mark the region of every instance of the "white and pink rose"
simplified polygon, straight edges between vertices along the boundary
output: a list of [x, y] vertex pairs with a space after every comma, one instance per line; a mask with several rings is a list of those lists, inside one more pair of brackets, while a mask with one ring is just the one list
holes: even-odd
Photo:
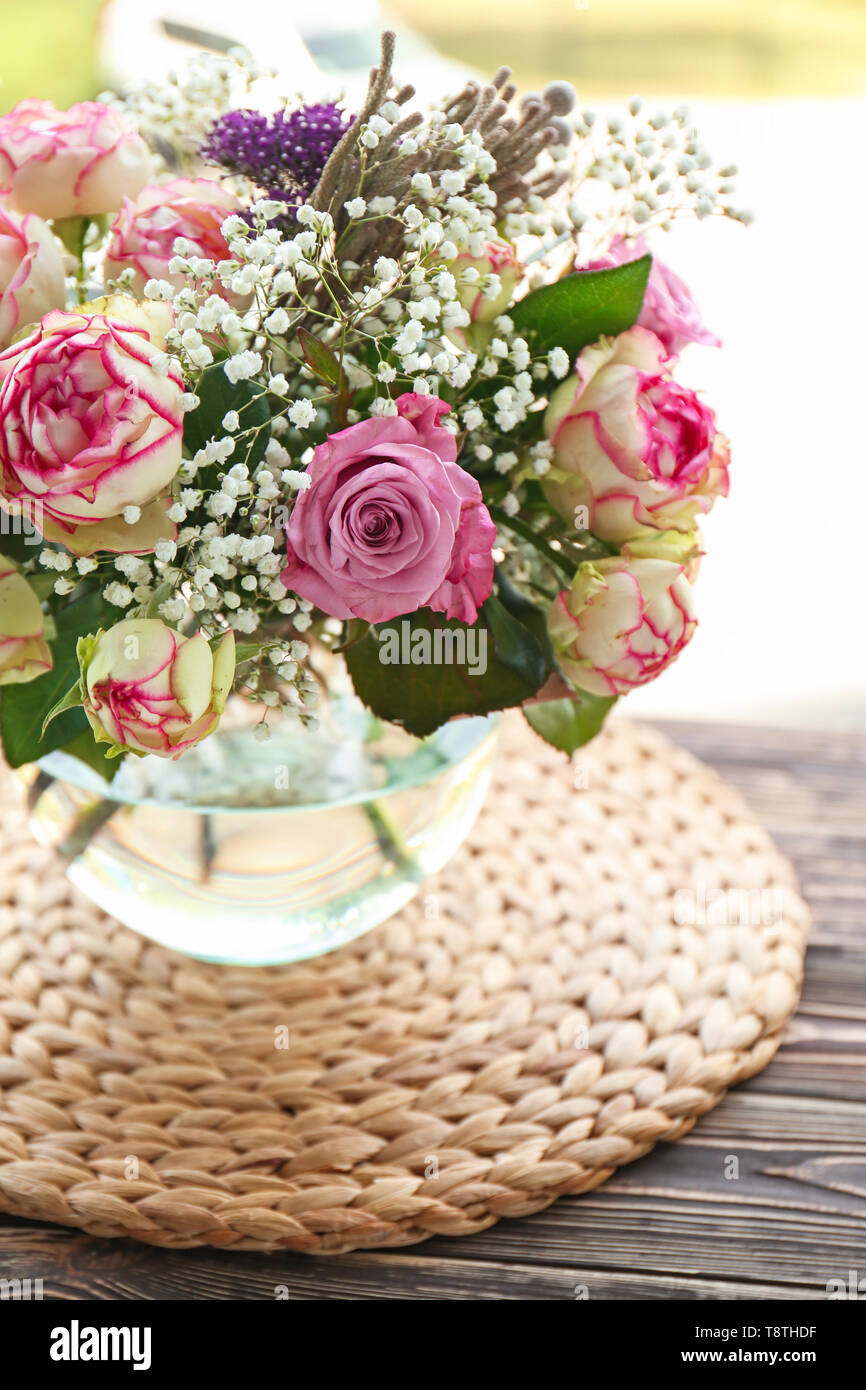
[[548, 627], [559, 668], [576, 689], [603, 696], [619, 696], [656, 678], [683, 650], [696, 629], [692, 587], [687, 566], [665, 558], [619, 556], [581, 564], [569, 590], [561, 592], [548, 613]]
[[126, 196], [134, 196], [145, 186], [152, 170], [152, 158], [144, 141], [119, 113], [103, 103], [86, 101], [59, 112], [49, 101], [30, 99], [19, 102], [8, 114], [0, 118], [0, 198], [8, 206], [20, 212], [34, 212], [44, 218], [95, 216], [116, 211]]
[[44, 616], [39, 600], [25, 578], [7, 558], [0, 554], [0, 685], [28, 682], [52, 669], [52, 655], [44, 636]]
[[518, 258], [513, 246], [502, 238], [486, 242], [481, 256], [472, 256], [468, 251], [460, 254], [447, 266], [457, 280], [458, 298], [473, 324], [488, 324], [505, 312], [512, 303], [516, 289], [523, 279], [525, 268]]
[[201, 633], [187, 639], [157, 619], [128, 619], [79, 643], [83, 708], [98, 743], [108, 744], [113, 751], [174, 758], [215, 731], [231, 688], [235, 669], [235, 640], [229, 631], [213, 649]]
[[75, 312], [51, 311], [35, 331], [0, 354], [0, 505], [32, 515], [46, 540], [59, 541], [76, 555], [91, 555], [95, 550], [148, 551], [159, 539], [175, 535], [162, 495], [181, 464], [184, 384], [176, 365], [154, 365], [164, 346], [164, 332], [170, 325], [170, 310], [160, 304], [139, 305], [124, 295], [90, 304]]
[[66, 289], [64, 255], [60, 245], [45, 222], [34, 213], [18, 214], [0, 207], [0, 347], [5, 347], [23, 327], [37, 322], [50, 310], [64, 307], [66, 300]]
[[692, 530], [699, 515], [709, 511], [717, 497], [727, 495], [729, 451], [726, 439], [717, 431], [714, 414], [693, 391], [671, 380], [669, 358], [661, 341], [647, 329], [635, 326], [614, 339], [603, 339], [581, 352], [573, 374], [553, 392], [545, 418], [545, 431], [554, 446], [553, 465], [544, 482], [546, 494], [561, 513], [572, 521], [580, 512], [583, 527], [616, 544], [649, 530]]
[[[110, 230], [105, 262], [105, 277], [115, 279], [126, 269], [133, 270], [132, 293], [140, 298], [149, 279], [164, 279], [180, 290], [187, 282], [188, 276], [170, 270], [176, 239], [182, 237], [190, 244], [192, 255], [217, 262], [230, 258], [231, 253], [220, 227], [228, 216], [240, 208], [240, 201], [216, 180], [202, 177], [194, 179], [176, 179], [157, 186], [146, 187], [134, 198], [127, 197]], [[218, 280], [214, 289], [222, 290]]]

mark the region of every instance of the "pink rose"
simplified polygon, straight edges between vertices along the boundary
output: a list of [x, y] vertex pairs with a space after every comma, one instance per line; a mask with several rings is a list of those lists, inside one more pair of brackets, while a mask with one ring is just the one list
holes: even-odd
[[[76, 554], [87, 555], [100, 548], [122, 551], [150, 550], [159, 538], [174, 535], [160, 497], [180, 465], [183, 427], [183, 383], [176, 366], [161, 375], [152, 364], [163, 346], [157, 326], [171, 321], [164, 305], [140, 306], [125, 295], [103, 302], [103, 313], [51, 311], [32, 334], [0, 353], [0, 500], [33, 516], [44, 537], [59, 541]], [[131, 521], [122, 515], [127, 507], [141, 510]]]
[[239, 200], [215, 179], [174, 179], [162, 185], [145, 188], [135, 199], [125, 198], [121, 209], [112, 226], [106, 252], [105, 277], [115, 279], [129, 266], [135, 271], [131, 292], [141, 298], [147, 280], [155, 278], [167, 280], [180, 290], [188, 277], [168, 271], [176, 238], [183, 237], [191, 244], [192, 255], [218, 261], [230, 258], [231, 253], [221, 230], [221, 223], [241, 206]]
[[714, 414], [693, 391], [677, 384], [669, 376], [670, 363], [660, 340], [645, 328], [635, 327], [613, 339], [602, 339], [579, 354], [574, 375], [553, 391], [545, 418], [545, 432], [554, 445], [553, 465], [543, 481], [546, 493], [560, 511], [572, 521], [585, 509], [577, 524], [610, 541], [620, 542], [650, 529], [691, 531], [699, 513], [708, 512], [717, 496], [728, 495], [728, 443], [716, 430]]
[[0, 208], [0, 347], [7, 345], [21, 327], [39, 321], [49, 310], [64, 307], [66, 300], [64, 257], [60, 246], [45, 222], [34, 213], [22, 215]]
[[12, 208], [50, 218], [103, 214], [118, 209], [124, 196], [137, 194], [147, 181], [153, 163], [146, 144], [115, 110], [100, 102], [83, 102], [58, 112], [50, 102], [28, 98], [0, 119], [0, 193]]
[[436, 397], [406, 393], [397, 400], [398, 416], [370, 418], [329, 437], [316, 451], [308, 473], [310, 484], [295, 503], [288, 525], [288, 564], [281, 577], [284, 584], [332, 616], [379, 622], [429, 606], [463, 622], [474, 622], [478, 607], [492, 592], [495, 528], [482, 501], [479, 483], [457, 465], [455, 438], [438, 423], [449, 407]]
[[235, 640], [232, 632], [225, 634], [213, 650], [202, 633], [186, 638], [157, 619], [127, 619], [78, 643], [83, 708], [98, 743], [109, 744], [108, 757], [127, 752], [175, 758], [216, 730], [232, 685], [235, 668]]
[[666, 559], [618, 557], [581, 564], [570, 589], [559, 594], [548, 615], [548, 627], [559, 667], [575, 688], [603, 696], [620, 695], [654, 679], [675, 659], [690, 640], [697, 626], [693, 604], [693, 592], [686, 566]]
[[[721, 339], [707, 329], [689, 289], [683, 281], [654, 255], [638, 324], [652, 331], [663, 343], [669, 354], [676, 355], [690, 343], [720, 347]], [[596, 270], [624, 264], [648, 254], [649, 249], [642, 237], [630, 243], [618, 236], [605, 254], [580, 267], [581, 270]]]

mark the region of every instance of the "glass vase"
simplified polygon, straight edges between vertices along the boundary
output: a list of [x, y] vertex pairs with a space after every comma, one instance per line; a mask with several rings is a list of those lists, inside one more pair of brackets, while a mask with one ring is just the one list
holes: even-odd
[[263, 741], [254, 729], [225, 716], [218, 731], [175, 762], [154, 758], [126, 758], [111, 783], [77, 759], [58, 751], [23, 771], [34, 836], [67, 858], [69, 879], [102, 909], [161, 945], [212, 962], [252, 965], [292, 962], [330, 951], [384, 921], [408, 901], [457, 849], [476, 817], [489, 782], [496, 742], [495, 719], [467, 718], [451, 722], [423, 741], [383, 724], [351, 700], [332, 701], [315, 733], [282, 718]]

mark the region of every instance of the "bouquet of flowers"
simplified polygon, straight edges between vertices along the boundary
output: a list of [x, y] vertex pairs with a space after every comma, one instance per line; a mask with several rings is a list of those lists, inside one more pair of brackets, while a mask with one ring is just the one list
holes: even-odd
[[579, 112], [567, 82], [517, 98], [507, 69], [422, 111], [392, 75], [394, 37], [387, 33], [361, 109], [292, 98], [267, 114], [254, 104], [260, 72], [240, 55], [196, 62], [182, 79], [61, 111], [28, 99], [0, 120], [0, 727], [6, 759], [16, 766], [61, 747], [105, 771], [120, 754], [177, 756], [215, 731], [231, 693], [258, 706], [260, 738], [279, 714], [310, 726], [338, 653], [361, 700], [378, 716], [422, 737], [453, 717], [519, 706], [542, 736], [570, 752], [595, 734], [617, 697], [659, 675], [693, 637], [700, 518], [728, 488], [728, 447], [709, 408], [674, 376], [677, 355], [688, 342], [713, 343], [684, 284], [647, 250], [645, 236], [686, 214], [748, 220], [730, 204], [733, 170], [714, 165], [684, 109], [647, 115], [637, 99], [617, 121]]

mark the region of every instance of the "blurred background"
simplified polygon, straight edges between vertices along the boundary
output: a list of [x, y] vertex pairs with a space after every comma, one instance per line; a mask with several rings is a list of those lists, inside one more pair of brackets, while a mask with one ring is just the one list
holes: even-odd
[[630, 697], [629, 711], [686, 717], [847, 727], [866, 725], [863, 540], [866, 498], [862, 418], [866, 376], [861, 326], [866, 319], [864, 138], [866, 134], [866, 5], [863, 0], [566, 0], [395, 0], [384, 7], [363, 0], [74, 0], [2, 0], [1, 111], [25, 96], [47, 97], [61, 107], [137, 78], [159, 77], [202, 47], [225, 51], [240, 42], [305, 88], [361, 90], [383, 27], [395, 27], [405, 70], [426, 97], [450, 88], [470, 69], [484, 74], [507, 62], [524, 90], [561, 76], [576, 84], [581, 103], [604, 114], [637, 92], [663, 105], [689, 101], [708, 149], [723, 162], [739, 164], [739, 202], [757, 215], [750, 229], [719, 221], [681, 225], [654, 247], [691, 285], [708, 325], [725, 339], [724, 351], [689, 348], [678, 375], [704, 392], [733, 444], [732, 494], [716, 507], [705, 528], [707, 554], [697, 590], [702, 628], [665, 678]]

